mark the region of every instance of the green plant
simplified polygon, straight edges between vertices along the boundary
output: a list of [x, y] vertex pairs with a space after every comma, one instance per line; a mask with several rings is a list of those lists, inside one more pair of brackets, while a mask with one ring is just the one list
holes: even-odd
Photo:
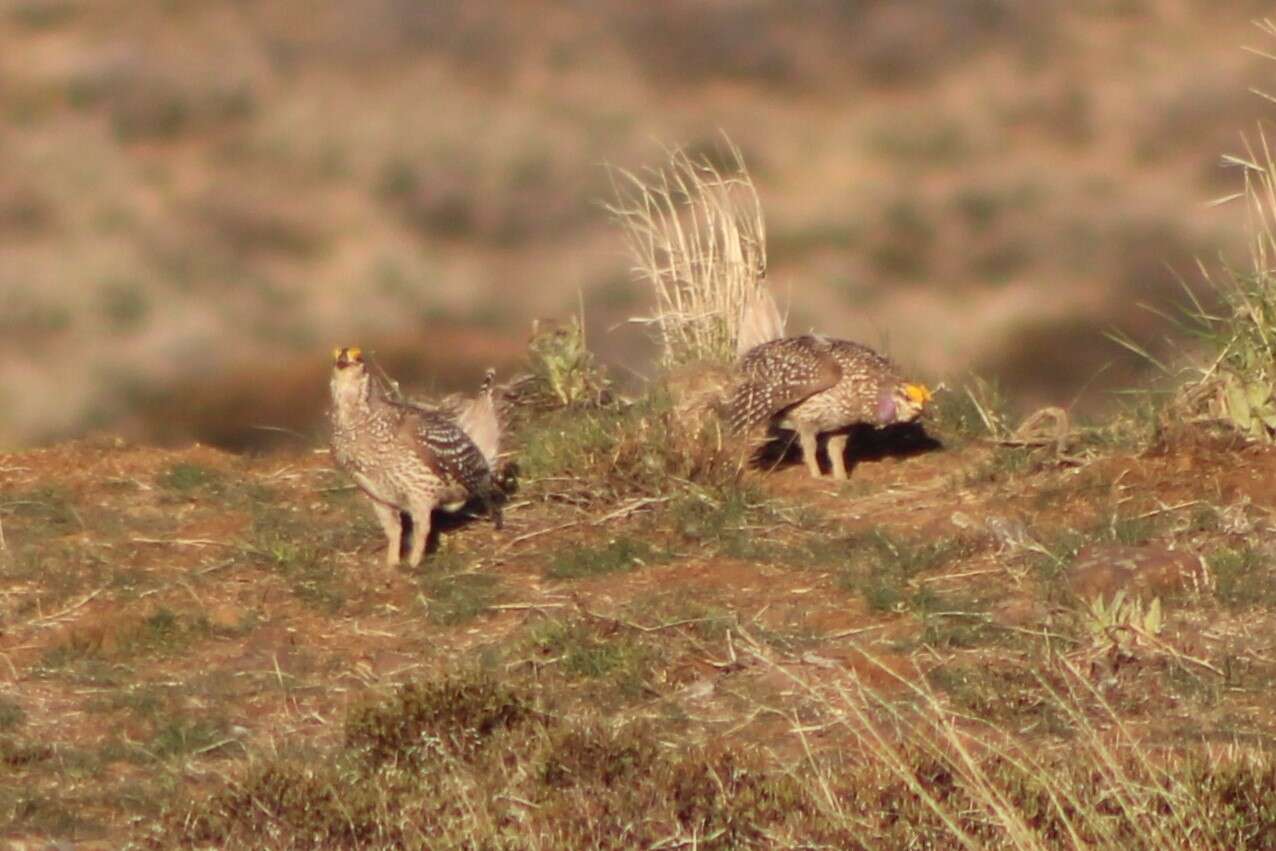
[[581, 490], [581, 496], [593, 501], [630, 493], [657, 494], [680, 488], [686, 480], [725, 488], [738, 476], [738, 460], [706, 430], [678, 441], [669, 439], [677, 431], [668, 399], [659, 394], [650, 394], [631, 403], [612, 402], [604, 405], [548, 412], [522, 428], [516, 437], [521, 444], [519, 454], [520, 474], [535, 491], [551, 485], [559, 489], [567, 483]]
[[1128, 598], [1124, 590], [1117, 590], [1109, 602], [1105, 602], [1103, 594], [1098, 595], [1088, 604], [1086, 624], [1093, 648], [1107, 652], [1128, 656], [1133, 655], [1136, 649], [1156, 640], [1164, 626], [1160, 598], [1155, 598], [1145, 607], [1139, 598]]
[[572, 678], [606, 681], [611, 690], [623, 696], [640, 694], [649, 675], [653, 656], [651, 648], [625, 634], [608, 635], [608, 628], [585, 621], [565, 621], [551, 620], [538, 625], [529, 634], [528, 642], [541, 658], [560, 664], [563, 671]]
[[1005, 397], [995, 381], [972, 375], [969, 383], [959, 389], [952, 389], [942, 386], [936, 390], [933, 404], [927, 408], [926, 421], [933, 424], [940, 435], [948, 438], [969, 439], [999, 436], [1008, 432], [1005, 422], [1007, 405]]
[[596, 402], [606, 387], [607, 382], [588, 349], [582, 318], [574, 315], [565, 325], [541, 329], [538, 323], [533, 325], [533, 335], [529, 347], [532, 374], [550, 401], [558, 406], [571, 406], [587, 402]]

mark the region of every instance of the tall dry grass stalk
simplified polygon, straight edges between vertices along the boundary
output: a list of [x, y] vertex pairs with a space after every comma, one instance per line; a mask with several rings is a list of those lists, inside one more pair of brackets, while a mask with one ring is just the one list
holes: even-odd
[[632, 320], [656, 327], [661, 341], [663, 363], [667, 368], [694, 361], [728, 362], [735, 357], [741, 314], [766, 277], [765, 223], [757, 191], [739, 148], [724, 136], [728, 161], [721, 169], [707, 157], [694, 158], [680, 147], [669, 151], [666, 166], [637, 174], [621, 169], [612, 170], [616, 202], [606, 207], [621, 225], [634, 260], [636, 276], [649, 282], [656, 301], [654, 314]]
[[[1183, 368], [1165, 364], [1125, 335], [1111, 335], [1114, 340], [1143, 357], [1176, 381], [1177, 387], [1168, 412], [1177, 423], [1215, 423], [1258, 442], [1276, 442], [1276, 265], [1276, 162], [1265, 131], [1260, 127], [1255, 136], [1243, 137], [1244, 154], [1223, 156], [1224, 163], [1240, 170], [1243, 182], [1239, 190], [1212, 202], [1214, 206], [1230, 203], [1245, 204], [1248, 261], [1239, 269], [1223, 263], [1217, 271], [1198, 263], [1202, 278], [1215, 303], [1207, 305], [1189, 288], [1185, 287], [1189, 301], [1179, 316], [1167, 316], [1185, 335], [1197, 343], [1195, 362]], [[1264, 20], [1257, 25], [1265, 35], [1276, 38], [1276, 23]], [[1255, 92], [1268, 100], [1276, 102], [1271, 94]]]
[[[1237, 202], [1245, 204], [1248, 265], [1240, 269], [1225, 265], [1217, 272], [1200, 265], [1202, 277], [1219, 304], [1208, 308], [1188, 289], [1190, 303], [1177, 324], [1200, 343], [1206, 355], [1205, 362], [1185, 368], [1186, 378], [1175, 397], [1173, 411], [1181, 420], [1220, 423], [1254, 440], [1271, 443], [1276, 437], [1276, 269], [1272, 266], [1276, 253], [1276, 163], [1265, 133], [1261, 129], [1253, 139], [1245, 138], [1245, 154], [1224, 156], [1225, 162], [1243, 171], [1243, 189], [1213, 203], [1218, 204]], [[1138, 352], [1128, 341], [1119, 340]]]

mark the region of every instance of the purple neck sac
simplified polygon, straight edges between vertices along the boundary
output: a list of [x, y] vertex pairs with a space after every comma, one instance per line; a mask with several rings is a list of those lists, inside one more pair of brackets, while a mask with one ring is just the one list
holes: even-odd
[[896, 402], [891, 388], [882, 388], [878, 394], [878, 398], [876, 412], [878, 423], [882, 425], [888, 425], [896, 422], [897, 412]]

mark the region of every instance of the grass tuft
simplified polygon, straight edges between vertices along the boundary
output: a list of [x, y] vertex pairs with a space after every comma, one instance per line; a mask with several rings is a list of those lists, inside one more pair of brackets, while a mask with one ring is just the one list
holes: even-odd
[[1242, 610], [1257, 607], [1270, 608], [1276, 605], [1276, 585], [1273, 581], [1271, 553], [1251, 545], [1246, 545], [1236, 548], [1224, 548], [1216, 551], [1206, 558], [1214, 577], [1216, 598], [1226, 607], [1233, 610]]
[[559, 493], [566, 486], [577, 490], [576, 499], [593, 502], [630, 496], [657, 496], [681, 489], [688, 480], [712, 486], [727, 486], [735, 482], [740, 472], [740, 461], [705, 431], [689, 436], [678, 429], [668, 397], [657, 393], [626, 404], [617, 403], [591, 408], [551, 411], [524, 427], [516, 437], [521, 446], [519, 452], [520, 477], [528, 483], [531, 493]]
[[172, 465], [159, 477], [159, 484], [167, 490], [182, 494], [190, 494], [201, 491], [216, 491], [223, 485], [223, 478], [219, 472], [198, 464], [182, 462]]
[[742, 310], [765, 279], [767, 262], [765, 224], [758, 195], [739, 148], [726, 139], [729, 160], [720, 166], [707, 156], [696, 156], [678, 147], [669, 151], [666, 166], [637, 175], [619, 168], [613, 172], [617, 201], [607, 208], [622, 227], [640, 275], [650, 284], [656, 301], [654, 315], [638, 320], [657, 328], [662, 348], [662, 362], [667, 368], [693, 362], [728, 363], [735, 358]]

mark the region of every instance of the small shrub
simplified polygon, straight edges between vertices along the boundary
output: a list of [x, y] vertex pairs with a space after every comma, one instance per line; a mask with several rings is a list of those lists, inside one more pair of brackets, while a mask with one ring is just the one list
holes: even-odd
[[345, 725], [345, 746], [356, 751], [367, 766], [375, 767], [386, 764], [419, 765], [441, 753], [464, 758], [473, 757], [497, 731], [524, 723], [536, 716], [527, 695], [482, 675], [449, 675], [441, 681], [404, 685], [389, 697], [371, 700], [352, 710]]
[[[1182, 318], [1173, 318], [1178, 327], [1201, 344], [1204, 351], [1199, 364], [1174, 371], [1126, 336], [1118, 334], [1112, 338], [1181, 382], [1168, 413], [1178, 421], [1216, 422], [1248, 439], [1268, 443], [1276, 440], [1276, 279], [1271, 266], [1271, 247], [1276, 240], [1276, 166], [1264, 132], [1260, 130], [1256, 146], [1247, 140], [1245, 155], [1224, 157], [1229, 164], [1240, 167], [1245, 183], [1227, 200], [1241, 200], [1248, 210], [1246, 238], [1251, 252], [1247, 270], [1224, 266], [1219, 274], [1205, 273], [1205, 281], [1218, 304], [1207, 306], [1188, 288], [1190, 303], [1181, 310]], [[1268, 35], [1276, 36], [1276, 24], [1260, 25]]]
[[533, 327], [533, 336], [529, 346], [531, 373], [537, 384], [537, 392], [553, 406], [567, 407], [589, 403], [596, 404], [602, 399], [607, 386], [606, 380], [587, 347], [583, 323], [580, 317], [573, 316], [565, 326], [542, 329], [537, 323]]
[[170, 848], [175, 841], [186, 847], [271, 847], [326, 848], [401, 847], [406, 844], [398, 821], [386, 818], [385, 801], [395, 797], [388, 785], [353, 783], [328, 766], [315, 767], [279, 760], [255, 768], [243, 781], [194, 804], [180, 815], [170, 814], [171, 823], [152, 832], [150, 848]]
[[630, 727], [618, 732], [596, 727], [581, 727], [562, 730], [552, 738], [539, 766], [539, 781], [546, 786], [557, 790], [577, 786], [585, 787], [600, 786], [611, 788], [620, 783], [631, 783], [636, 776], [647, 774], [662, 757], [650, 730], [633, 731]]
[[536, 489], [539, 481], [554, 480], [554, 487], [561, 487], [557, 480], [564, 480], [581, 490], [583, 498], [598, 499], [635, 494], [652, 495], [666, 493], [686, 480], [709, 485], [725, 486], [734, 482], [739, 472], [738, 461], [727, 449], [718, 446], [710, 434], [685, 435], [678, 429], [668, 398], [654, 393], [629, 404], [614, 403], [598, 407], [551, 411], [536, 419], [518, 434], [520, 475]]

